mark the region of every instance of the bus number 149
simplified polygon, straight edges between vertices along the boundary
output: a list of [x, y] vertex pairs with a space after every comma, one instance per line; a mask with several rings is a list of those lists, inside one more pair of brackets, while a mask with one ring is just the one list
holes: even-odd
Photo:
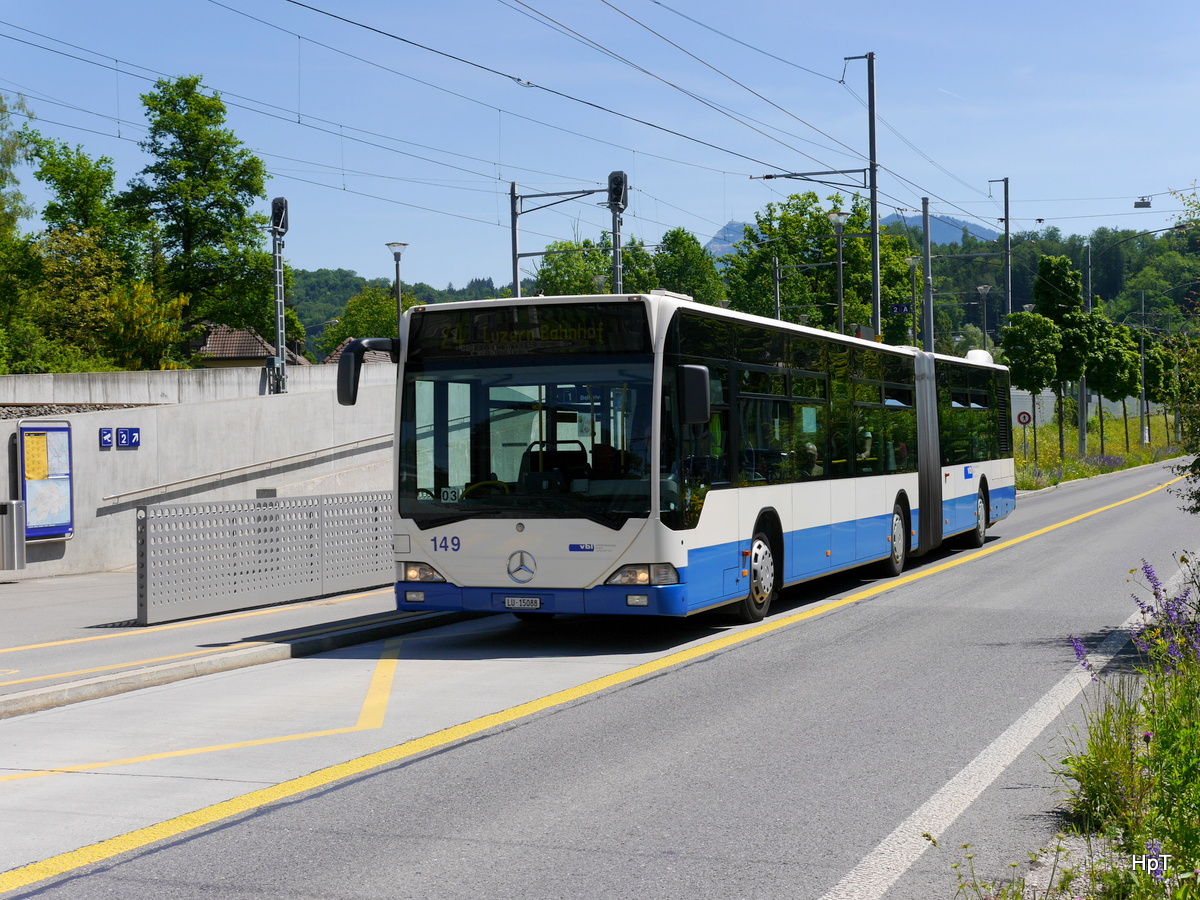
[[440, 551], [458, 552], [461, 548], [461, 540], [458, 536], [448, 537], [444, 536], [431, 538], [433, 548], [435, 552]]

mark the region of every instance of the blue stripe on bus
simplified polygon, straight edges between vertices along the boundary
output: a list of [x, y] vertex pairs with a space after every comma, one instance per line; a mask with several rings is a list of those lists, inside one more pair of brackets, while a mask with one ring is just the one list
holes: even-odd
[[[483, 612], [506, 612], [505, 598], [539, 598], [539, 612], [570, 614], [626, 614], [683, 616], [741, 599], [748, 593], [748, 576], [750, 539], [688, 550], [688, 565], [679, 569], [680, 584], [642, 587], [602, 585], [588, 589], [550, 590], [493, 587], [464, 589], [447, 583], [400, 583], [395, 586], [398, 610], [463, 610]], [[794, 531], [784, 534], [784, 582], [790, 584], [886, 558], [889, 554], [890, 514]], [[956, 525], [944, 527], [944, 534], [960, 533], [974, 527], [974, 494], [943, 503], [945, 515]], [[1008, 486], [990, 493], [990, 516], [993, 522], [1008, 515], [1015, 509], [1016, 489]], [[647, 606], [628, 606], [627, 597], [632, 594], [647, 596]], [[407, 591], [422, 591], [425, 602], [405, 602]], [[912, 512], [911, 530], [919, 534], [919, 511]]]

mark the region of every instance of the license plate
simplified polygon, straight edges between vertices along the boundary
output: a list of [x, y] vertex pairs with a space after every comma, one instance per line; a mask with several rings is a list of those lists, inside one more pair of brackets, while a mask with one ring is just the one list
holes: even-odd
[[541, 598], [537, 597], [505, 597], [504, 604], [507, 609], [540, 609], [541, 605]]

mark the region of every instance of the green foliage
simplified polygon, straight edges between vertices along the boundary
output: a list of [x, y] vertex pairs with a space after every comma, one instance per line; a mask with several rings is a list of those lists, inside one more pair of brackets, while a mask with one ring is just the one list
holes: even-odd
[[16, 316], [0, 329], [0, 374], [39, 374], [65, 372], [92, 372], [115, 371], [119, 368], [105, 357], [88, 353], [76, 346], [47, 337], [37, 325], [22, 316]]
[[1127, 674], [1108, 679], [1099, 693], [1089, 696], [1086, 712], [1087, 725], [1085, 734], [1076, 729], [1066, 740], [1068, 752], [1054, 772], [1064, 781], [1067, 803], [1072, 821], [1078, 828], [1089, 831], [1100, 831], [1111, 826], [1125, 834], [1138, 834], [1142, 825], [1148, 785], [1145, 776], [1145, 745], [1140, 736], [1141, 715], [1139, 710], [1140, 678]]
[[36, 242], [32, 236], [19, 236], [5, 237], [0, 234], [0, 327], [7, 325], [24, 307], [23, 297], [41, 280], [41, 259], [36, 248]]
[[536, 283], [539, 291], [549, 296], [570, 295], [588, 295], [604, 292], [611, 279], [611, 241], [606, 234], [599, 243], [586, 239], [579, 241], [560, 241], [549, 244], [538, 268]]
[[665, 233], [654, 255], [653, 262], [656, 287], [690, 296], [698, 302], [709, 305], [720, 305], [726, 296], [725, 287], [712, 256], [707, 252], [694, 235], [682, 228], [675, 228]]
[[142, 282], [116, 286], [109, 298], [111, 328], [107, 337], [110, 355], [123, 368], [131, 370], [152, 369], [175, 369], [187, 366], [182, 357], [182, 348], [188, 335], [183, 323], [183, 314], [187, 305], [187, 296], [181, 295], [171, 298], [160, 299], [149, 284]]
[[1089, 362], [1087, 371], [1088, 387], [1109, 400], [1118, 400], [1137, 392], [1140, 379], [1140, 359], [1137, 345], [1127, 327], [1104, 322], [1101, 326], [1095, 349]]
[[149, 119], [149, 135], [139, 145], [153, 159], [120, 197], [120, 204], [134, 220], [147, 227], [156, 226], [164, 261], [161, 281], [155, 277], [155, 288], [171, 295], [187, 294], [191, 298], [187, 318], [192, 324], [206, 319], [239, 327], [254, 327], [261, 334], [273, 334], [273, 274], [270, 254], [262, 248], [262, 232], [268, 222], [264, 215], [250, 211], [255, 201], [265, 198], [265, 167], [263, 161], [246, 149], [225, 125], [225, 107], [218, 95], [203, 93], [197, 75], [160, 80], [153, 91], [141, 96]]
[[61, 231], [69, 227], [93, 233], [97, 245], [120, 256], [128, 272], [139, 264], [139, 235], [117, 204], [114, 163], [108, 156], [92, 160], [81, 146], [72, 148], [66, 144], [50, 140], [30, 130], [31, 154], [37, 165], [33, 176], [46, 185], [52, 196], [42, 209], [42, 218], [50, 231]]
[[70, 225], [61, 230], [48, 232], [36, 245], [41, 261], [41, 279], [27, 295], [28, 316], [49, 339], [79, 348], [85, 356], [104, 356], [112, 323], [109, 299], [121, 278], [122, 262], [116, 254], [100, 246], [96, 232], [90, 230], [84, 231]]
[[1143, 561], [1144, 593], [1133, 595], [1140, 614], [1131, 630], [1132, 641], [1141, 655], [1136, 675], [1103, 679], [1092, 667], [1084, 643], [1072, 638], [1077, 658], [1100, 685], [1100, 697], [1088, 714], [1086, 737], [1071, 741], [1071, 752], [1058, 772], [1066, 780], [1069, 810], [1081, 827], [1105, 834], [1120, 854], [1145, 854], [1167, 861], [1165, 871], [1155, 873], [1128, 867], [1112, 867], [1107, 875], [1094, 879], [1100, 897], [1196, 897], [1193, 870], [1200, 859], [1200, 637], [1200, 602], [1195, 598], [1196, 574], [1185, 591], [1170, 591], [1158, 578], [1151, 566]]
[[30, 143], [28, 133], [23, 129], [14, 129], [13, 124], [14, 116], [32, 118], [31, 112], [20, 95], [13, 97], [0, 91], [0, 241], [15, 237], [17, 221], [32, 212], [18, 186], [19, 182], [15, 173], [16, 167], [28, 158]]
[[[312, 271], [293, 268], [291, 289], [289, 297], [306, 328], [310, 329], [340, 315], [351, 297], [357, 294], [368, 280], [347, 269], [320, 269]], [[391, 283], [381, 279], [380, 287], [386, 288]]]
[[[830, 210], [845, 209], [846, 203], [840, 195], [828, 196], [829, 210], [812, 191], [789, 196], [784, 202], [768, 204], [725, 260], [730, 308], [774, 318], [775, 314], [774, 265], [779, 264], [779, 293], [781, 318], [825, 329], [836, 330], [838, 319], [838, 297], [837, 236], [828, 216]], [[843, 228], [842, 249], [843, 323], [870, 324], [873, 318], [870, 239], [852, 236], [869, 232], [869, 209], [861, 196], [850, 200], [850, 215]], [[889, 234], [880, 236], [880, 257], [882, 321], [885, 336], [901, 342], [911, 329], [911, 316], [890, 314], [891, 304], [910, 300], [910, 270], [905, 259], [910, 253], [907, 239]]]
[[1057, 378], [1057, 356], [1061, 349], [1061, 338], [1053, 322], [1044, 316], [1034, 313], [1023, 312], [1010, 315], [1008, 324], [1003, 330], [1003, 341], [1006, 359], [1011, 371], [1012, 384], [1016, 388], [1038, 394]]
[[[322, 355], [328, 355], [348, 338], [388, 337], [397, 335], [398, 323], [395, 293], [377, 285], [367, 283], [359, 293], [348, 302], [340, 319], [330, 324], [317, 341], [317, 346]], [[403, 308], [406, 309], [415, 304], [417, 298], [407, 293], [403, 297]]]

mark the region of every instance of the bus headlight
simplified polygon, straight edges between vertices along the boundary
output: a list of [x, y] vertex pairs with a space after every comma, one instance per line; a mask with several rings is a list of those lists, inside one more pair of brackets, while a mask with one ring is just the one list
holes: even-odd
[[427, 564], [419, 562], [406, 562], [401, 565], [402, 576], [401, 580], [407, 582], [444, 582], [445, 578], [435, 569]]
[[679, 583], [678, 572], [672, 564], [636, 564], [623, 566], [607, 579], [605, 583], [610, 585], [633, 586], [675, 584]]

